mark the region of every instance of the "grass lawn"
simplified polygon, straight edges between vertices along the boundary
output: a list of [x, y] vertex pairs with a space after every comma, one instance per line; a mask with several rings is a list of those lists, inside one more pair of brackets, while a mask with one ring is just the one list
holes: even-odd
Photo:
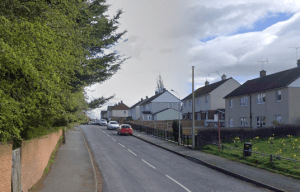
[[[272, 163], [270, 160], [270, 155], [266, 156], [261, 154], [252, 153], [252, 155], [248, 157], [243, 158], [243, 151], [237, 149], [233, 149], [224, 147], [219, 154], [219, 147], [215, 145], [206, 145], [201, 148], [202, 151], [227, 158], [232, 160], [237, 161], [254, 166], [261, 168], [266, 169], [273, 172], [283, 174], [300, 180], [300, 162], [297, 162], [274, 157], [272, 159]], [[252, 139], [241, 142], [239, 138], [235, 138], [232, 143], [223, 143], [223, 145], [243, 149], [244, 142], [250, 142], [253, 144], [252, 151], [261, 153], [270, 154], [274, 156], [278, 156], [283, 158], [287, 158], [300, 161], [300, 137], [288, 136], [284, 138], [277, 138], [276, 135], [267, 139], [261, 139], [257, 137]]]

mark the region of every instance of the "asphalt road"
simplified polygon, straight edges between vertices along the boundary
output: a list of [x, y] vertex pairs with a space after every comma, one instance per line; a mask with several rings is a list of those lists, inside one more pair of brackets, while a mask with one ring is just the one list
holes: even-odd
[[107, 130], [105, 126], [89, 125], [81, 126], [86, 139], [94, 155], [96, 163], [97, 163], [102, 175], [104, 184], [103, 191], [108, 192], [167, 192], [212, 191], [244, 191], [269, 191], [267, 190], [229, 176], [211, 169], [202, 165], [197, 164], [170, 152], [157, 147], [131, 136], [119, 136], [116, 131]]

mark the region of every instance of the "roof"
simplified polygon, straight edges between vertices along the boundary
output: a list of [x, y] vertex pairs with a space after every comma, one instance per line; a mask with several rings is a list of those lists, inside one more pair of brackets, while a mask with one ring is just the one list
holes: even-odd
[[130, 108], [122, 102], [121, 103], [117, 104], [119, 105], [113, 106], [112, 110], [127, 110]]
[[225, 98], [233, 97], [253, 93], [260, 92], [273, 89], [284, 87], [288, 86], [290, 84], [298, 78], [300, 77], [300, 68], [296, 67], [297, 68], [294, 68], [276, 73], [262, 77], [257, 78], [252, 80], [249, 80], [242, 85], [240, 86], [224, 97]]
[[153, 96], [149, 98], [145, 101], [140, 104], [147, 104], [152, 102], [150, 101], [152, 101], [164, 93], [168, 91], [166, 90], [160, 93], [156, 94]]
[[146, 100], [144, 100], [137, 102], [137, 103], [130, 107], [130, 109], [132, 109], [138, 105], [145, 101]]
[[173, 108], [165, 108], [165, 109], [158, 111], [154, 113], [153, 112], [153, 116], [155, 114], [157, 114], [161, 112], [165, 111], [169, 109], [172, 109], [179, 112], [179, 111]]
[[[211, 84], [198, 88], [194, 93], [195, 97], [197, 97], [208, 94], [217, 88], [230, 79], [232, 79], [231, 76], [230, 78], [216, 82], [216, 83]], [[188, 99], [192, 99], [192, 93], [190, 94], [183, 99], [182, 100], [182, 101]]]

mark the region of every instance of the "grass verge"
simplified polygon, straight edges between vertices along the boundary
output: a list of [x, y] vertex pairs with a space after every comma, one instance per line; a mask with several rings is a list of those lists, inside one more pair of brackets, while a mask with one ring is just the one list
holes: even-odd
[[[206, 145], [201, 147], [202, 151], [209, 153], [246, 164], [267, 170], [297, 179], [300, 179], [300, 162], [291, 161], [281, 158], [287, 158], [300, 161], [300, 137], [293, 137], [289, 136], [284, 138], [277, 138], [273, 136], [268, 139], [260, 139], [257, 137], [251, 140], [247, 140], [242, 142], [239, 141], [239, 138], [235, 138], [232, 143], [224, 143], [222, 144], [231, 147], [239, 148], [241, 150], [224, 147], [219, 153], [219, 147], [215, 145]], [[244, 142], [253, 142], [252, 151], [267, 154], [271, 154], [280, 158], [272, 157], [272, 162], [270, 156], [271, 155], [264, 155], [260, 154], [252, 153], [252, 155], [247, 157], [243, 157], [243, 150], [242, 152]]]

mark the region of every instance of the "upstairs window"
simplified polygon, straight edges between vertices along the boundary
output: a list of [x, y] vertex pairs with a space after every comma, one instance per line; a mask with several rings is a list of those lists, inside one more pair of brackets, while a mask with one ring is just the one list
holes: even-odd
[[265, 93], [259, 93], [261, 94], [257, 94], [257, 102], [258, 104], [262, 104], [265, 103], [266, 99], [265, 97]]
[[232, 108], [233, 106], [233, 99], [230, 99], [229, 102], [229, 108]]
[[281, 100], [281, 90], [277, 90], [275, 93], [276, 98], [276, 102], [280, 102]]
[[146, 104], [146, 109], [149, 109], [149, 104]]
[[209, 102], [208, 101], [208, 96], [205, 96], [205, 103]]
[[183, 103], [183, 107], [186, 107], [186, 102], [184, 101]]
[[201, 99], [199, 97], [197, 100], [197, 105], [201, 105]]
[[192, 100], [189, 100], [189, 105], [191, 108], [192, 104]]
[[124, 111], [124, 114], [126, 114], [126, 111]]
[[240, 106], [247, 106], [248, 104], [248, 97], [246, 96], [242, 97], [240, 99]]

